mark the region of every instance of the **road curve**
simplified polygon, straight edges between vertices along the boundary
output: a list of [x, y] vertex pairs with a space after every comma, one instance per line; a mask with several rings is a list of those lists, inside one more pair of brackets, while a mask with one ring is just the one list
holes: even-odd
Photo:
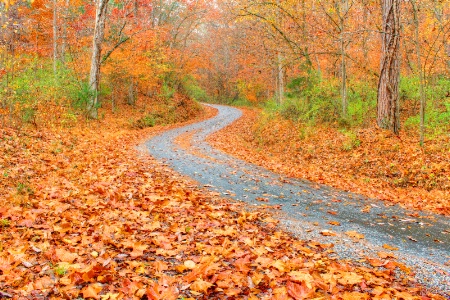
[[[284, 227], [301, 239], [335, 244], [336, 255], [342, 258], [354, 258], [377, 257], [377, 251], [391, 252], [402, 262], [413, 269], [419, 282], [431, 289], [450, 298], [450, 218], [438, 215], [412, 211], [396, 206], [388, 205], [384, 202], [302, 180], [282, 178], [277, 174], [227, 155], [211, 147], [205, 140], [208, 135], [221, 129], [242, 116], [241, 111], [235, 108], [217, 105], [209, 105], [219, 110], [215, 117], [205, 121], [167, 131], [144, 143], [151, 155], [165, 163], [178, 172], [195, 180], [201, 185], [209, 188], [227, 197], [246, 202], [250, 205], [271, 205], [282, 206], [277, 216]], [[352, 230], [364, 235], [363, 239], [357, 241], [344, 233]], [[181, 146], [179, 140], [188, 137], [192, 140], [187, 141], [190, 147]], [[337, 236], [324, 236], [320, 233], [324, 230], [331, 230]], [[386, 245], [399, 250], [386, 250]], [[336, 224], [341, 226], [331, 226], [330, 222]]]

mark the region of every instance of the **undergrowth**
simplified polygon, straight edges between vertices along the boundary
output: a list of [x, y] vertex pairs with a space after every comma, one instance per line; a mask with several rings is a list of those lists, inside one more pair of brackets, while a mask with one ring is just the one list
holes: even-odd
[[[348, 83], [348, 109], [346, 117], [342, 115], [341, 96], [339, 90], [339, 82], [335, 79], [324, 79], [310, 71], [306, 76], [294, 78], [287, 86], [284, 102], [280, 104], [274, 99], [269, 99], [264, 105], [264, 114], [274, 118], [279, 118], [297, 122], [302, 129], [300, 135], [305, 136], [305, 127], [323, 125], [334, 128], [345, 129], [351, 131], [360, 128], [369, 128], [375, 125], [377, 100], [376, 83], [350, 79]], [[427, 138], [434, 138], [441, 134], [448, 132], [450, 121], [450, 79], [443, 77], [437, 77], [429, 80], [425, 90], [426, 96], [425, 122]], [[401, 78], [400, 86], [401, 128], [413, 134], [418, 134], [420, 119], [420, 105], [419, 82], [416, 77], [406, 76]], [[351, 148], [349, 143], [345, 148]]]

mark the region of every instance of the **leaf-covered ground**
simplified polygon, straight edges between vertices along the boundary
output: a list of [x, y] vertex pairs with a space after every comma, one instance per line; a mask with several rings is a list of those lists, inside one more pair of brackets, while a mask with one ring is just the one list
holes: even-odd
[[416, 285], [412, 274], [387, 253], [381, 253], [374, 267], [350, 261], [339, 261], [329, 257], [333, 250], [332, 245], [299, 241], [278, 230], [275, 220], [264, 210], [247, 211], [243, 204], [234, 203], [200, 189], [136, 148], [144, 139], [161, 131], [162, 127], [139, 130], [129, 128], [129, 116], [125, 110], [122, 116], [106, 116], [102, 121], [76, 124], [71, 128], [30, 128], [18, 130], [0, 128], [1, 170], [0, 197], [0, 298], [27, 299], [311, 299], [445, 299], [441, 296], [433, 295]]
[[395, 136], [386, 131], [373, 128], [355, 131], [342, 131], [321, 127], [298, 127], [290, 121], [265, 116], [258, 110], [246, 109], [244, 113], [244, 117], [220, 132], [212, 136], [209, 140], [215, 147], [240, 158], [288, 176], [302, 178], [372, 197], [401, 204], [405, 207], [429, 211], [450, 216], [450, 136], [444, 134], [431, 141], [427, 141], [424, 149], [420, 149], [417, 136], [402, 132], [400, 136]]

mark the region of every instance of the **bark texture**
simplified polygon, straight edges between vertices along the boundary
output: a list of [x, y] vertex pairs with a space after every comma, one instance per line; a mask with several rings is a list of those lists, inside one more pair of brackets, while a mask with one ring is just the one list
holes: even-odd
[[93, 92], [93, 94], [90, 98], [88, 104], [87, 110], [89, 118], [98, 119], [98, 96], [100, 76], [101, 56], [102, 45], [104, 37], [104, 32], [107, 7], [108, 0], [96, 0], [96, 14], [93, 44], [92, 56], [90, 72], [90, 77], [89, 84], [90, 88]]
[[383, 28], [382, 33], [382, 52], [380, 76], [378, 86], [377, 111], [377, 123], [380, 128], [388, 129], [398, 134], [400, 128], [399, 111], [399, 95], [398, 90], [400, 70], [399, 54], [400, 44], [400, 0], [383, 0], [382, 3]]

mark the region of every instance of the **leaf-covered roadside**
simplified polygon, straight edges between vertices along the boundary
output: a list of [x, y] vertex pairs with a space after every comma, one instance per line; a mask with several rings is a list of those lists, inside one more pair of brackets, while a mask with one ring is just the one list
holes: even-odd
[[160, 127], [137, 131], [130, 129], [116, 117], [70, 129], [20, 132], [1, 128], [2, 171], [1, 194], [0, 219], [0, 297], [18, 299], [221, 299], [303, 299], [307, 298], [338, 299], [445, 299], [440, 296], [430, 294], [415, 284], [412, 276], [405, 267], [385, 256], [373, 267], [332, 258], [332, 245], [298, 241], [277, 229], [275, 220], [265, 210], [247, 211], [244, 205], [231, 202], [200, 189], [146, 155], [134, 149], [144, 138], [159, 131]]
[[267, 118], [258, 110], [244, 109], [244, 117], [228, 127], [209, 138], [209, 142], [221, 150], [253, 163], [287, 176], [307, 179], [319, 183], [381, 199], [393, 203], [398, 203], [409, 208], [429, 211], [450, 216], [450, 169], [448, 165], [450, 158], [450, 136], [442, 135], [426, 143], [424, 149], [419, 148], [418, 138], [402, 131], [399, 137], [386, 131], [374, 129], [360, 130], [356, 133], [349, 131], [341, 132], [332, 128], [302, 126], [280, 118]]

